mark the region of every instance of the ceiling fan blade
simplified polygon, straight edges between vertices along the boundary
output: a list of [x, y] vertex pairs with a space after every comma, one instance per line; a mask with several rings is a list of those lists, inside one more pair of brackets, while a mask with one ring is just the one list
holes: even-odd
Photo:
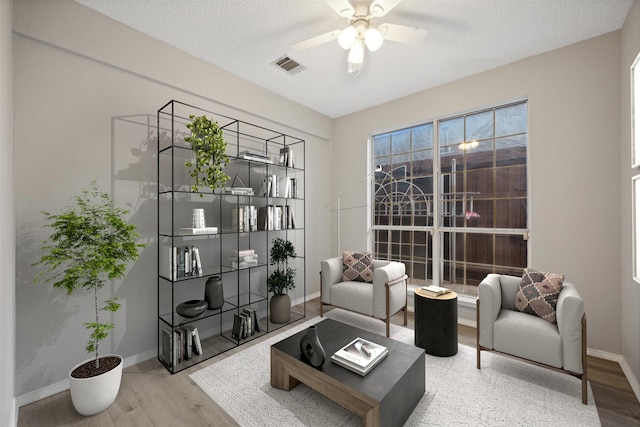
[[311, 38], [294, 44], [292, 47], [297, 50], [304, 50], [308, 49], [336, 40], [341, 32], [341, 30], [333, 30], [333, 31], [317, 36]]
[[346, 18], [350, 18], [355, 12], [354, 7], [346, 0], [324, 0], [336, 13], [342, 17]]
[[374, 0], [370, 7], [370, 13], [376, 17], [381, 17], [385, 15], [398, 4], [402, 0]]
[[419, 28], [393, 24], [381, 24], [378, 28], [384, 39], [395, 42], [417, 46], [423, 41], [427, 34], [427, 30]]

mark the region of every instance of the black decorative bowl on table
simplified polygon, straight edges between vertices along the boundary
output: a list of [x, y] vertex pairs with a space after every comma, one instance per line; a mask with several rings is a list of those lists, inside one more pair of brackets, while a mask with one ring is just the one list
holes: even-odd
[[189, 300], [179, 304], [176, 308], [176, 312], [180, 315], [187, 318], [194, 318], [200, 315], [205, 312], [208, 306], [207, 301], [203, 300]]

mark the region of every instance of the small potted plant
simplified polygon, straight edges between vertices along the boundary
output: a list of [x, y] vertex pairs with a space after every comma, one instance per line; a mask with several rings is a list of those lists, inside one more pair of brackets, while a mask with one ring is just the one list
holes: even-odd
[[199, 116], [189, 115], [191, 122], [186, 125], [191, 132], [191, 134], [183, 139], [190, 145], [194, 152], [194, 159], [185, 163], [190, 175], [193, 179], [192, 186], [192, 191], [198, 192], [200, 188], [207, 186], [213, 191], [217, 188], [223, 187], [230, 178], [225, 172], [225, 168], [229, 162], [229, 158], [226, 153], [227, 144], [223, 136], [223, 132], [217, 123], [204, 116]]
[[290, 319], [291, 301], [287, 292], [295, 288], [295, 269], [288, 265], [288, 260], [296, 256], [294, 246], [290, 241], [279, 238], [274, 238], [270, 253], [270, 264], [276, 266], [267, 279], [267, 288], [269, 292], [273, 293], [270, 303], [271, 321], [274, 323], [287, 323]]
[[70, 295], [83, 290], [91, 292], [95, 311], [95, 318], [83, 325], [91, 332], [85, 350], [94, 356], [74, 367], [69, 374], [71, 397], [75, 408], [81, 415], [94, 415], [109, 407], [116, 398], [120, 385], [123, 360], [120, 355], [99, 355], [99, 345], [114, 327], [113, 323], [99, 321], [100, 311], [115, 312], [121, 308], [117, 298], [108, 298], [101, 307], [98, 302], [98, 291], [104, 286], [106, 281], [123, 277], [128, 263], [139, 258], [138, 249], [147, 246], [136, 242], [139, 236], [134, 225], [130, 224], [124, 219], [128, 211], [116, 207], [109, 194], [99, 192], [94, 181], [89, 188], [84, 190], [59, 215], [43, 212], [47, 226], [53, 229], [53, 233], [43, 243], [43, 256], [32, 265], [44, 267], [34, 278], [34, 284], [46, 276], [44, 280], [55, 288], [63, 289]]

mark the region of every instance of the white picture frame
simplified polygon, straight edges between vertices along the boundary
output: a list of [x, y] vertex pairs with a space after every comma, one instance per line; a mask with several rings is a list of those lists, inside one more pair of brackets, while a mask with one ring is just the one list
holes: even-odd
[[632, 257], [633, 279], [640, 284], [640, 175], [632, 176], [632, 253]]
[[630, 71], [631, 87], [631, 120], [632, 164], [632, 168], [636, 168], [640, 167], [640, 52], [632, 64]]

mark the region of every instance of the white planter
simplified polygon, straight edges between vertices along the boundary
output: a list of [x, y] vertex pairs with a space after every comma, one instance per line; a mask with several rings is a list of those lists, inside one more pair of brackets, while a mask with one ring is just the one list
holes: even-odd
[[77, 412], [86, 416], [94, 415], [108, 408], [114, 402], [119, 390], [122, 374], [123, 360], [120, 355], [112, 354], [99, 356], [100, 358], [109, 357], [116, 357], [120, 359], [119, 365], [110, 371], [92, 378], [84, 378], [80, 379], [71, 377], [71, 372], [83, 364], [94, 359], [88, 359], [74, 366], [69, 373], [70, 389], [72, 402]]

